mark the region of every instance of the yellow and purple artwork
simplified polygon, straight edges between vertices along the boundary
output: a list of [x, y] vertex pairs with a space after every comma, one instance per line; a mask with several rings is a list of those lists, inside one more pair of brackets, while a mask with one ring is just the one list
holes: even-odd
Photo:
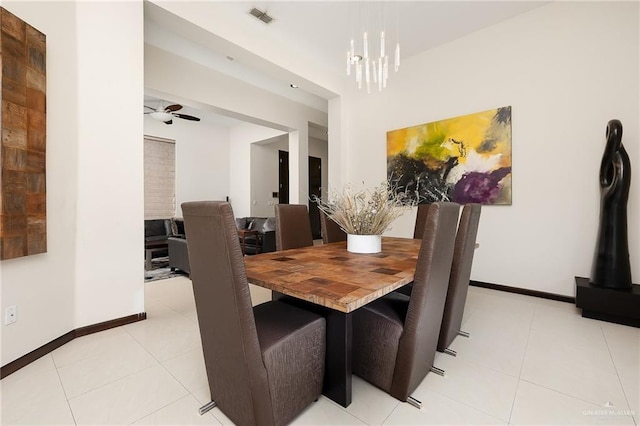
[[442, 201], [453, 201], [461, 204], [474, 203], [511, 205], [511, 106], [486, 111], [391, 131], [387, 132], [387, 172], [389, 181], [394, 183], [396, 191], [401, 191], [422, 203], [428, 203]]

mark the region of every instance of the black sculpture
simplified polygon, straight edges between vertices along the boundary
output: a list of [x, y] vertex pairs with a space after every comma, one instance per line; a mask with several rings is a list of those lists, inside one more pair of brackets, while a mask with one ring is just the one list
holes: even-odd
[[628, 245], [626, 208], [630, 187], [631, 175], [630, 160], [622, 144], [622, 123], [618, 120], [610, 120], [607, 126], [606, 135], [607, 141], [600, 168], [600, 186], [601, 190], [600, 213], [600, 220], [595, 253], [590, 282], [597, 286], [616, 289], [630, 289], [632, 284]]

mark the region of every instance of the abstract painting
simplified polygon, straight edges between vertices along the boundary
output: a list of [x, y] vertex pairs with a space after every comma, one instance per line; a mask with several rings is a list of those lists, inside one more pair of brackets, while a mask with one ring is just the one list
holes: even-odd
[[394, 183], [395, 191], [401, 191], [422, 203], [449, 201], [465, 204], [470, 203], [511, 205], [511, 165], [512, 161], [511, 148], [511, 107], [507, 106], [486, 111], [400, 129], [387, 132], [387, 176], [389, 181]]
[[0, 119], [1, 135], [0, 154], [1, 164], [0, 187], [0, 261], [47, 252], [46, 213], [46, 36], [5, 9], [0, 7], [0, 58], [1, 104]]

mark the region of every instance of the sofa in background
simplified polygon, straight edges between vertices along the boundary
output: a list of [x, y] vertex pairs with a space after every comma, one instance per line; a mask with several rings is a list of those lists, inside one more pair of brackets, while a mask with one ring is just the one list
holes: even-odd
[[[259, 249], [259, 253], [272, 252], [276, 250], [275, 239], [275, 217], [242, 217], [235, 219], [238, 230], [253, 230], [258, 232], [257, 236]], [[252, 235], [245, 236], [245, 254], [256, 254], [256, 236]]]
[[152, 268], [152, 258], [163, 257], [168, 255], [168, 243], [167, 239], [172, 235], [171, 219], [145, 219], [144, 223], [145, 227], [145, 269], [148, 270]]
[[190, 270], [188, 249], [186, 239], [182, 237], [169, 237], [168, 242], [169, 266], [172, 271], [178, 269], [190, 275]]
[[173, 235], [168, 238], [168, 244], [169, 266], [172, 271], [178, 269], [188, 274], [190, 274], [189, 258], [183, 219], [181, 218], [172, 218], [172, 229]]
[[[169, 218], [165, 219], [145, 219], [145, 269], [151, 269], [152, 265], [152, 258], [163, 257], [168, 255], [171, 264], [171, 246], [176, 245], [169, 240], [176, 239], [182, 239], [185, 247], [184, 251], [186, 257], [186, 243], [184, 240], [184, 223], [182, 219], [176, 218]], [[186, 265], [187, 269], [184, 269], [185, 263], [179, 262], [180, 266], [175, 266], [188, 273], [188, 256], [187, 257]], [[174, 247], [174, 260], [179, 258]]]
[[144, 221], [145, 227], [145, 243], [156, 241], [163, 241], [167, 239], [172, 234], [171, 223], [171, 219], [147, 219]]
[[[170, 222], [172, 235], [167, 238], [168, 244], [169, 267], [173, 270], [178, 269], [190, 275], [189, 256], [183, 219], [179, 218], [173, 218]], [[275, 218], [245, 217], [236, 219], [236, 225], [238, 229], [256, 230], [260, 249], [259, 253], [275, 251]], [[246, 237], [245, 246], [245, 254], [256, 254], [256, 237], [252, 235]]]

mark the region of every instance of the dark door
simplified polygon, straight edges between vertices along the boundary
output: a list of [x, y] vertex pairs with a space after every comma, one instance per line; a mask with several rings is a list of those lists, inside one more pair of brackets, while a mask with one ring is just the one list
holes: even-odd
[[279, 150], [279, 193], [278, 191], [279, 204], [289, 204], [289, 153], [286, 151]]
[[309, 213], [313, 237], [315, 239], [321, 238], [321, 234], [319, 210], [317, 204], [311, 201], [316, 197], [320, 198], [321, 196], [322, 173], [321, 164], [321, 159], [316, 157], [309, 157], [309, 167], [308, 171], [309, 177], [309, 186], [308, 190], [309, 198]]

